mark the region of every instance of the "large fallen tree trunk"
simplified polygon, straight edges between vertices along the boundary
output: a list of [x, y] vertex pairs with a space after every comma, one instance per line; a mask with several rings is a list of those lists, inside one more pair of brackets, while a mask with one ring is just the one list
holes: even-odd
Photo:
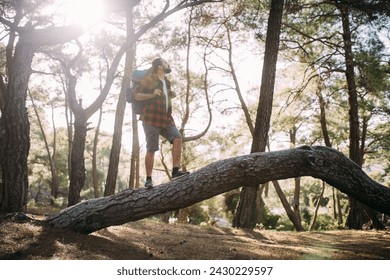
[[211, 164], [179, 180], [166, 183], [152, 189], [129, 189], [111, 196], [88, 200], [65, 209], [56, 215], [47, 219], [47, 224], [59, 228], [64, 228], [87, 234], [106, 227], [142, 219], [151, 215], [186, 207], [225, 192], [244, 186], [261, 184], [270, 181], [297, 177], [308, 176], [321, 179], [352, 197], [380, 212], [390, 214], [390, 189], [374, 181], [365, 174], [362, 169], [342, 154], [334, 149], [323, 147], [311, 147], [306, 146], [298, 148], [274, 152], [258, 153], [222, 160]]

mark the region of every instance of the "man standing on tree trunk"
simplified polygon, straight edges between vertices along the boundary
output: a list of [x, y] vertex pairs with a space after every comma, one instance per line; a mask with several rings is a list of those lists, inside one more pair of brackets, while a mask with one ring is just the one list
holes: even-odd
[[172, 180], [190, 173], [180, 170], [180, 165], [182, 145], [182, 136], [175, 125], [172, 115], [172, 105], [171, 100], [175, 95], [171, 90], [171, 82], [166, 78], [166, 74], [170, 73], [171, 69], [167, 61], [161, 58], [157, 58], [152, 62], [152, 66], [149, 70], [146, 76], [136, 87], [134, 91], [134, 98], [139, 101], [144, 101], [144, 105], [140, 119], [143, 121], [143, 126], [146, 138], [147, 146], [147, 152], [145, 158], [146, 179], [145, 188], [153, 188], [152, 174], [154, 163], [154, 158], [155, 152], [159, 150], [159, 137], [160, 135], [167, 139], [172, 145], [172, 159], [173, 163], [172, 176]]

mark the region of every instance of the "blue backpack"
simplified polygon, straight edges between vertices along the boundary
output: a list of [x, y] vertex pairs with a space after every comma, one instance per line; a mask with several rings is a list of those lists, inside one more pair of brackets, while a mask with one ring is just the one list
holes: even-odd
[[134, 113], [139, 115], [142, 114], [143, 109], [144, 105], [144, 101], [139, 101], [134, 98], [133, 93], [134, 89], [138, 86], [141, 80], [145, 78], [149, 70], [148, 69], [144, 69], [142, 70], [134, 70], [132, 74], [132, 87], [128, 87], [126, 91], [126, 100], [127, 102], [132, 104], [132, 109]]

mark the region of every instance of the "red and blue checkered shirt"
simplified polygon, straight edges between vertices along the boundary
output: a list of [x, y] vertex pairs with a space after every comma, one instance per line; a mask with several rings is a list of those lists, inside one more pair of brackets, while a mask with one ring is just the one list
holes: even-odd
[[[141, 92], [147, 94], [152, 94], [155, 89], [160, 89], [163, 93], [162, 95], [144, 101], [144, 105], [142, 113], [140, 119], [146, 124], [150, 126], [162, 128], [175, 125], [174, 120], [172, 116], [172, 105], [171, 100], [174, 95], [171, 89], [171, 84], [169, 80], [165, 78], [168, 95], [167, 99], [164, 93], [162, 80], [161, 82], [160, 79], [155, 86], [151, 87], [144, 87], [140, 84], [136, 89], [137, 92]], [[168, 99], [168, 107], [166, 103]]]

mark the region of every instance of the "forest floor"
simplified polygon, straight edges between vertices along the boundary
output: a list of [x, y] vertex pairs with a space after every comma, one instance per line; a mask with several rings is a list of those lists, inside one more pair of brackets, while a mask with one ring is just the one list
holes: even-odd
[[[328, 259], [339, 260], [347, 259], [354, 260], [370, 259], [377, 260], [390, 260], [390, 231], [358, 231], [346, 230], [311, 232], [289, 232], [265, 230], [256, 230], [250, 231], [231, 228], [221, 228], [213, 226], [201, 226], [178, 224], [166, 224], [155, 220], [147, 219], [118, 226], [113, 226], [88, 235], [84, 235], [68, 231], [45, 227], [41, 223], [34, 221], [16, 222], [10, 218], [0, 222], [0, 259], [47, 260], [100, 260], [111, 259], [116, 260], [131, 259], [144, 260], [209, 259], [213, 260], [242, 259], [298, 260], [305, 259], [324, 260]], [[29, 216], [39, 220], [43, 217]]]

